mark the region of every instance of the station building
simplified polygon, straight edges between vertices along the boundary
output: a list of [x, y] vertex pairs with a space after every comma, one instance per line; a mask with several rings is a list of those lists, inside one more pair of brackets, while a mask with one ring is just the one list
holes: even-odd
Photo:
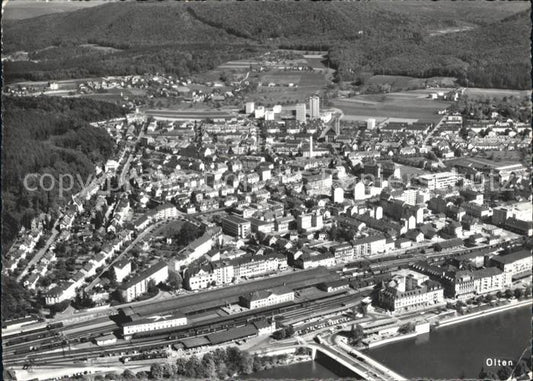
[[140, 316], [132, 307], [128, 307], [121, 310], [121, 316], [125, 321], [122, 325], [124, 338], [130, 338], [133, 334], [143, 332], [153, 331], [187, 325], [187, 318], [183, 313], [177, 312], [161, 315], [155, 315], [146, 317]]
[[247, 308], [252, 309], [261, 308], [283, 303], [288, 302], [294, 301], [294, 291], [286, 287], [278, 287], [270, 290], [258, 291], [252, 292], [240, 297], [240, 303]]

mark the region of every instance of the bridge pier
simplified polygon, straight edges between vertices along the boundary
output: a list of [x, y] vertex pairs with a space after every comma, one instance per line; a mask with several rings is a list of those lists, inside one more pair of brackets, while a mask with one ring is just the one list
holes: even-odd
[[316, 359], [317, 349], [313, 347], [311, 349], [311, 356], [312, 360], [315, 360]]

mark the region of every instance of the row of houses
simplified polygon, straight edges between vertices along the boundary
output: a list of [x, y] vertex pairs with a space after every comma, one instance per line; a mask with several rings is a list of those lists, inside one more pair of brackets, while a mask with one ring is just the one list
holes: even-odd
[[245, 256], [229, 260], [220, 260], [207, 263], [198, 267], [189, 268], [185, 271], [184, 280], [185, 287], [191, 290], [203, 289], [210, 286], [228, 284], [243, 279], [247, 279], [267, 274], [285, 270], [288, 268], [287, 260], [285, 256], [280, 254]]

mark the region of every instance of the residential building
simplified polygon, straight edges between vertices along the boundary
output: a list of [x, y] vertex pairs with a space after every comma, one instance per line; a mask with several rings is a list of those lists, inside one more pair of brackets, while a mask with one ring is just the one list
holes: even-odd
[[240, 217], [234, 215], [230, 215], [222, 219], [222, 226], [223, 232], [229, 235], [234, 236], [240, 238], [244, 238], [248, 237], [251, 231], [251, 222]]
[[298, 122], [305, 123], [306, 119], [306, 104], [304, 103], [301, 103], [297, 104], [295, 108], [297, 109], [295, 111], [296, 115], [296, 119]]
[[313, 119], [318, 119], [320, 116], [320, 98], [315, 95], [310, 97], [309, 103], [310, 107], [310, 118]]
[[113, 267], [115, 273], [116, 281], [120, 283], [127, 276], [131, 273], [131, 262], [126, 258], [124, 258], [114, 264]]
[[168, 271], [168, 265], [163, 262], [159, 262], [159, 263], [143, 271], [125, 283], [121, 285], [121, 293], [123, 298], [126, 302], [130, 302], [134, 300], [138, 297], [147, 292], [149, 282], [153, 281], [156, 285], [167, 281], [169, 272]]
[[502, 255], [497, 255], [490, 258], [491, 264], [503, 271], [506, 286], [511, 286], [513, 281], [521, 278], [531, 276], [532, 266], [532, 261], [531, 250], [525, 249]]

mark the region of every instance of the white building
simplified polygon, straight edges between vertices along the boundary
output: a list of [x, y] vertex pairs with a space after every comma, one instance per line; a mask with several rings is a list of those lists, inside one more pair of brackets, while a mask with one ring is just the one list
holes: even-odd
[[126, 302], [130, 302], [146, 292], [148, 288], [149, 281], [153, 281], [156, 285], [167, 281], [169, 273], [167, 264], [163, 262], [159, 262], [159, 263], [142, 272], [121, 286], [121, 291], [122, 297]]
[[130, 316], [132, 321], [123, 324], [123, 334], [125, 338], [135, 333], [142, 332], [153, 331], [163, 329], [171, 328], [179, 326], [183, 326], [187, 324], [187, 319], [185, 315], [181, 313], [173, 313], [175, 314], [157, 315], [142, 318], [137, 315]]
[[116, 281], [120, 283], [124, 280], [123, 279], [131, 273], [131, 262], [125, 258], [124, 258], [113, 265], [114, 273], [115, 271]]
[[320, 101], [319, 97], [315, 95], [316, 96], [311, 96], [309, 101], [310, 107], [310, 118], [313, 119], [318, 119], [320, 116]]
[[245, 113], [248, 115], [253, 113], [255, 109], [255, 106], [254, 102], [246, 102], [245, 107]]
[[284, 287], [281, 287], [270, 290], [260, 291], [255, 291], [248, 294], [240, 298], [242, 304], [247, 308], [252, 309], [261, 308], [277, 304], [294, 301], [294, 291], [288, 288]]
[[493, 256], [491, 259], [492, 264], [504, 272], [504, 282], [506, 287], [512, 285], [513, 280], [519, 279], [525, 277], [531, 276], [532, 266], [532, 258], [530, 250], [527, 249], [514, 252], [509, 254]]
[[344, 202], [344, 189], [340, 187], [335, 187], [333, 190], [333, 202], [335, 203], [339, 203], [339, 204]]
[[459, 179], [456, 173], [450, 172], [442, 172], [438, 173], [425, 174], [418, 177], [419, 182], [430, 190], [443, 189], [450, 187], [456, 186], [455, 185]]
[[255, 118], [258, 119], [263, 118], [265, 115], [265, 110], [264, 106], [259, 106], [255, 108], [254, 113]]
[[366, 198], [365, 186], [363, 182], [359, 182], [355, 184], [353, 192], [354, 196], [354, 200], [361, 200]]
[[411, 270], [401, 270], [394, 274], [393, 278], [384, 289], [381, 290], [378, 295], [378, 300], [381, 306], [395, 312], [402, 311], [402, 312], [415, 310], [425, 308], [429, 306], [443, 304], [444, 302], [444, 291], [441, 285], [437, 282], [430, 280], [428, 276]]
[[304, 103], [300, 103], [296, 105], [296, 121], [304, 123], [306, 120], [306, 104]]

